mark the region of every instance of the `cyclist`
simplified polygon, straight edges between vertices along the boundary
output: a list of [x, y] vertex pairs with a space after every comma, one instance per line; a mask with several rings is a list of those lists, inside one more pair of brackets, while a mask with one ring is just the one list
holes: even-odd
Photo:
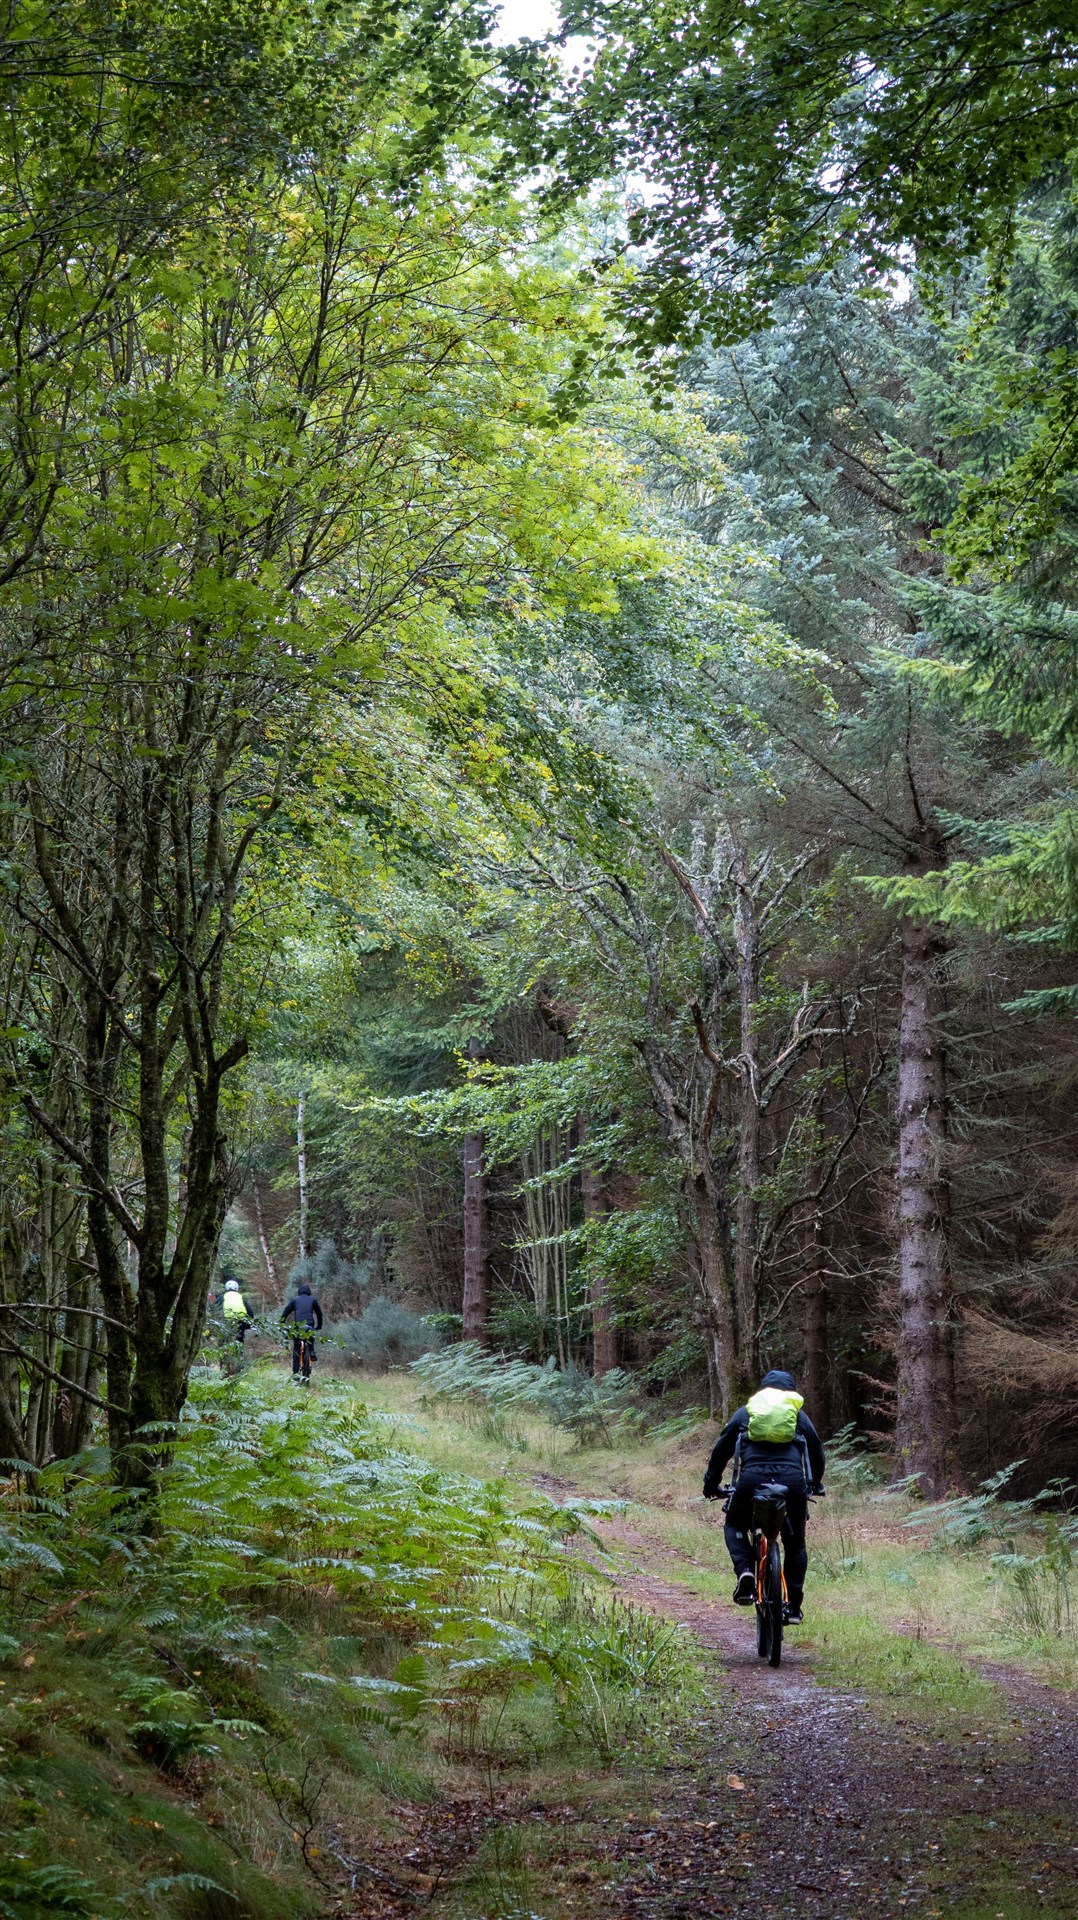
[[240, 1345], [244, 1343], [246, 1331], [250, 1328], [252, 1322], [249, 1308], [237, 1279], [231, 1275], [225, 1279], [221, 1304], [222, 1314], [226, 1325]]
[[759, 1390], [733, 1416], [719, 1435], [708, 1464], [703, 1489], [705, 1498], [717, 1499], [725, 1466], [734, 1461], [734, 1489], [726, 1509], [725, 1540], [737, 1578], [733, 1599], [740, 1606], [752, 1605], [756, 1596], [749, 1532], [754, 1491], [765, 1482], [780, 1482], [788, 1488], [783, 1536], [789, 1624], [800, 1624], [807, 1559], [805, 1537], [808, 1492], [821, 1491], [825, 1465], [824, 1446], [805, 1412], [791, 1373], [773, 1369], [764, 1376]]
[[[323, 1315], [318, 1299], [312, 1294], [309, 1282], [303, 1281], [283, 1309], [280, 1323], [285, 1324], [291, 1317], [295, 1328], [292, 1346], [292, 1374], [297, 1377], [301, 1372], [303, 1339], [309, 1340], [310, 1357], [314, 1359], [313, 1329], [321, 1330], [323, 1323]], [[309, 1373], [305, 1371], [303, 1376], [309, 1379]]]

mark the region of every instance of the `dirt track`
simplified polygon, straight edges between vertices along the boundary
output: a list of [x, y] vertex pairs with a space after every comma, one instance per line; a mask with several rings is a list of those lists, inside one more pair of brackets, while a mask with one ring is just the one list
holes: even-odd
[[732, 1693], [745, 1740], [743, 1764], [734, 1772], [727, 1751], [709, 1753], [706, 1735], [670, 1776], [670, 1791], [643, 1821], [628, 1822], [613, 1852], [625, 1869], [617, 1912], [628, 1920], [781, 1920], [867, 1920], [906, 1913], [947, 1914], [958, 1904], [964, 1916], [1020, 1920], [1035, 1915], [1075, 1920], [1078, 1915], [1078, 1708], [1071, 1699], [1012, 1674], [991, 1670], [1011, 1712], [978, 1737], [934, 1737], [891, 1720], [881, 1723], [858, 1696], [815, 1684], [807, 1655], [791, 1647], [780, 1671], [772, 1671], [756, 1657], [752, 1617], [698, 1598], [661, 1578], [662, 1546], [615, 1520], [600, 1528], [635, 1568], [618, 1576], [622, 1594], [684, 1625], [722, 1661], [719, 1684]]
[[[1003, 1697], [1002, 1709], [981, 1726], [916, 1711], [879, 1716], [865, 1697], [815, 1681], [810, 1658], [790, 1635], [781, 1669], [773, 1671], [757, 1658], [752, 1613], [700, 1598], [669, 1577], [681, 1565], [662, 1543], [614, 1517], [593, 1523], [613, 1552], [621, 1596], [685, 1626], [713, 1657], [713, 1704], [677, 1742], [677, 1758], [621, 1808], [610, 1794], [592, 1810], [523, 1797], [507, 1783], [485, 1805], [469, 1798], [401, 1809], [401, 1837], [376, 1849], [336, 1911], [349, 1920], [408, 1920], [425, 1911], [459, 1920], [509, 1912], [472, 1897], [468, 1886], [472, 1864], [491, 1833], [534, 1825], [546, 1835], [549, 1872], [533, 1896], [546, 1920], [877, 1920], [909, 1914], [981, 1920], [1078, 1920], [1078, 1702], [1002, 1668], [986, 1672]], [[555, 1498], [571, 1492], [567, 1484], [540, 1477]]]

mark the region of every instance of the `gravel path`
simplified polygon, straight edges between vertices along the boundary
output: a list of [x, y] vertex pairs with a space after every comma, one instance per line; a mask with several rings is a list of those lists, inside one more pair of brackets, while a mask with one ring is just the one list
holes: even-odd
[[815, 1684], [807, 1655], [792, 1648], [777, 1672], [756, 1658], [752, 1614], [700, 1599], [661, 1577], [664, 1547], [617, 1520], [599, 1526], [609, 1541], [638, 1564], [617, 1577], [622, 1595], [689, 1628], [701, 1645], [715, 1650], [745, 1738], [737, 1771], [705, 1732], [669, 1778], [663, 1807], [626, 1824], [610, 1850], [624, 1870], [618, 1912], [628, 1920], [796, 1920], [868, 1920], [911, 1912], [1025, 1920], [1026, 1915], [1078, 1918], [1078, 1708], [1071, 1698], [994, 1667], [987, 1676], [1002, 1690], [1009, 1712], [974, 1737], [946, 1737], [877, 1717], [862, 1697]]
[[[468, 1798], [400, 1809], [397, 1841], [375, 1846], [336, 1909], [344, 1920], [412, 1920], [423, 1911], [470, 1920], [496, 1912], [466, 1891], [471, 1866], [485, 1838], [536, 1823], [546, 1836], [550, 1869], [537, 1902], [546, 1920], [882, 1920], [907, 1914], [926, 1920], [1078, 1920], [1078, 1701], [1004, 1668], [983, 1668], [1003, 1699], [982, 1725], [911, 1709], [879, 1717], [868, 1698], [814, 1680], [811, 1660], [791, 1635], [777, 1672], [756, 1658], [753, 1613], [694, 1595], [670, 1576], [684, 1565], [663, 1542], [612, 1516], [591, 1523], [613, 1551], [622, 1598], [684, 1625], [714, 1658], [714, 1701], [683, 1734], [675, 1759], [623, 1808], [612, 1794], [592, 1810], [530, 1800], [508, 1787], [483, 1804]], [[573, 1489], [544, 1475], [543, 1484], [557, 1499]]]

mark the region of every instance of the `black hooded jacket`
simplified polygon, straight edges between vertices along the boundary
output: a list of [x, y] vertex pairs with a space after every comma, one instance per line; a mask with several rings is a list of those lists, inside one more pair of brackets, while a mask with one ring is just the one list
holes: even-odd
[[320, 1331], [323, 1324], [323, 1315], [318, 1299], [312, 1295], [309, 1284], [305, 1282], [299, 1286], [296, 1293], [285, 1306], [281, 1316], [282, 1324], [293, 1317], [297, 1326], [314, 1327]]
[[[786, 1444], [748, 1440], [749, 1415], [747, 1406], [741, 1406], [719, 1434], [709, 1461], [704, 1482], [704, 1497], [712, 1497], [719, 1491], [725, 1468], [733, 1458], [740, 1438], [740, 1471], [752, 1468], [755, 1474], [761, 1467], [781, 1481], [784, 1472], [801, 1477], [804, 1471], [804, 1452], [806, 1448], [811, 1484], [819, 1486], [822, 1482], [825, 1469], [825, 1454], [823, 1445], [811, 1421], [802, 1409], [797, 1416], [796, 1438]], [[796, 1390], [792, 1376], [779, 1369], [765, 1375], [760, 1385], [788, 1391]]]

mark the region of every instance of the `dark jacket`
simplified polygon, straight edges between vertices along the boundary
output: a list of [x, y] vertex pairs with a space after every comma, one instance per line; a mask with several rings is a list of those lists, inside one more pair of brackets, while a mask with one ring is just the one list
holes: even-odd
[[320, 1331], [323, 1324], [322, 1310], [316, 1297], [312, 1295], [309, 1285], [303, 1282], [285, 1306], [281, 1316], [282, 1324], [292, 1317], [298, 1326], [314, 1327]]
[[[704, 1497], [714, 1497], [721, 1484], [725, 1468], [734, 1457], [740, 1439], [739, 1472], [751, 1471], [753, 1477], [773, 1474], [778, 1481], [788, 1474], [799, 1480], [804, 1476], [804, 1457], [806, 1448], [812, 1486], [822, 1484], [825, 1468], [825, 1454], [823, 1445], [811, 1421], [803, 1410], [798, 1413], [795, 1439], [787, 1443], [753, 1441], [748, 1439], [749, 1414], [747, 1406], [741, 1406], [718, 1436], [709, 1461], [704, 1482]], [[767, 1375], [763, 1384], [786, 1385], [786, 1375], [774, 1380]]]

